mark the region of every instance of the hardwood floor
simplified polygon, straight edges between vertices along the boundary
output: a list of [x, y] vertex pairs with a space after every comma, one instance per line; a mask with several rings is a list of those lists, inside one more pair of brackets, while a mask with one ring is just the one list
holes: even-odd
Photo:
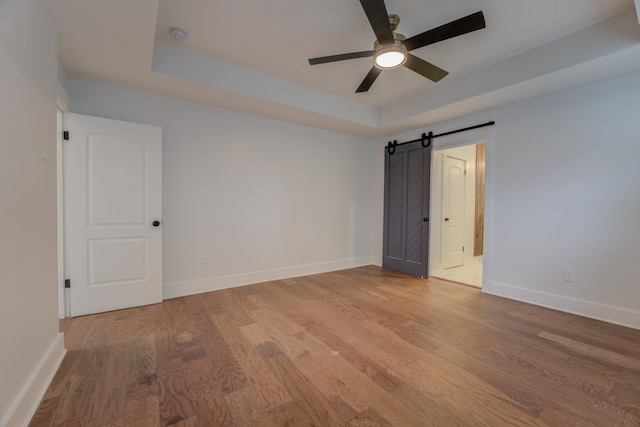
[[68, 353], [31, 422], [31, 426], [492, 426], [640, 426], [640, 331], [482, 294], [479, 290], [435, 279], [421, 280], [372, 266], [344, 271], [272, 282], [168, 300], [161, 304], [61, 321]]

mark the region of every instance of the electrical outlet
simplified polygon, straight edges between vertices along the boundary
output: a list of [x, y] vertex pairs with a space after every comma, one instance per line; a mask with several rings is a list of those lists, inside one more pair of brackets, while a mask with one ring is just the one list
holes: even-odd
[[310, 253], [309, 249], [305, 249], [304, 251], [303, 249], [303, 258], [309, 258], [309, 253]]
[[202, 266], [206, 266], [205, 267], [210, 265], [210, 260], [208, 256], [202, 256], [201, 262], [202, 260]]
[[575, 282], [575, 271], [570, 269], [565, 269], [564, 272], [564, 281], [567, 282]]

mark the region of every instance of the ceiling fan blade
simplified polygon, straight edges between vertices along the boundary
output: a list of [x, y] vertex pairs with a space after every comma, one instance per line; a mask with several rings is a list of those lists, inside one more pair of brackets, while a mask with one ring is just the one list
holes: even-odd
[[374, 55], [374, 51], [362, 51], [360, 52], [354, 52], [350, 53], [327, 56], [323, 57], [311, 58], [308, 60], [310, 65], [314, 65], [326, 63], [346, 60], [365, 57], [371, 57]]
[[404, 66], [421, 75], [433, 81], [433, 82], [437, 82], [450, 73], [442, 69], [411, 54], [408, 54], [407, 59]]
[[385, 5], [384, 0], [360, 0], [362, 6], [367, 16], [378, 41], [381, 44], [393, 44], [395, 40], [389, 21], [388, 13]]
[[442, 41], [478, 30], [486, 27], [484, 16], [482, 10], [475, 13], [414, 36], [407, 39], [403, 42], [405, 46], [409, 51]]
[[360, 93], [368, 91], [369, 89], [375, 81], [382, 71], [374, 66], [369, 72], [356, 91], [356, 93]]

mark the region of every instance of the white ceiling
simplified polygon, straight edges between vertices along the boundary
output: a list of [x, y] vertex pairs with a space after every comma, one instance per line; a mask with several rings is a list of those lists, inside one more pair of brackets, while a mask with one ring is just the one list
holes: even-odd
[[[358, 0], [242, 0], [109, 0], [47, 0], [58, 26], [60, 57], [70, 77], [105, 82], [202, 103], [370, 137], [385, 137], [415, 127], [534, 95], [640, 69], [640, 30], [633, 0], [509, 0], [450, 0], [446, 1], [386, 0], [387, 10], [402, 17], [398, 31], [409, 37], [482, 9], [488, 28], [413, 51], [416, 55], [449, 71], [450, 75], [436, 84], [405, 68], [384, 72], [366, 94], [353, 93], [372, 65], [371, 57], [314, 66], [308, 65], [307, 58], [371, 49], [375, 37]], [[188, 37], [183, 43], [172, 40], [167, 30], [174, 25], [187, 31]]]

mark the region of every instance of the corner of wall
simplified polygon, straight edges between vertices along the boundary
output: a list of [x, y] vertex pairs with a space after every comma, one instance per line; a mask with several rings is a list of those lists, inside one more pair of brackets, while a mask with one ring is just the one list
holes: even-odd
[[59, 367], [66, 353], [64, 346], [64, 341], [63, 334], [59, 333], [54, 339], [34, 370], [20, 390], [6, 415], [0, 422], [0, 426], [27, 426], [37, 409], [40, 402]]
[[56, 94], [58, 101], [59, 107], [64, 106], [62, 109], [65, 111], [70, 111], [69, 81], [68, 76], [64, 67], [58, 58], [57, 71], [57, 81]]
[[374, 150], [372, 170], [374, 171], [374, 183], [372, 187], [373, 196], [373, 203], [374, 215], [372, 235], [373, 237], [372, 242], [373, 242], [371, 250], [372, 264], [382, 267], [383, 239], [384, 217], [384, 192], [385, 148], [385, 143], [379, 141], [374, 144]]

